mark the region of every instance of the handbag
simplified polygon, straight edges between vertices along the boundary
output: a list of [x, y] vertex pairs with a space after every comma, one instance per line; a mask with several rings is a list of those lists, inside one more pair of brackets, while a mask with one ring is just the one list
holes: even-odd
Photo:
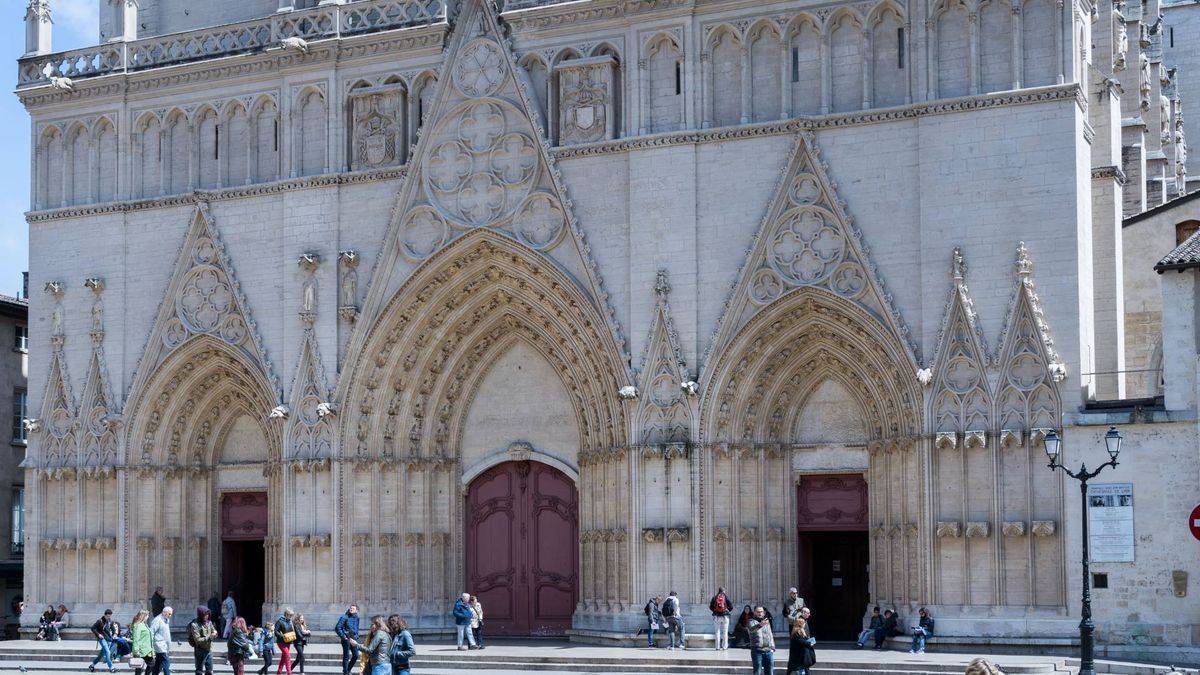
[[296, 633], [294, 630], [282, 633], [282, 638], [285, 644], [290, 644], [296, 641]]
[[144, 659], [139, 657], [131, 657], [128, 663], [130, 667], [136, 669], [145, 668], [146, 664]]

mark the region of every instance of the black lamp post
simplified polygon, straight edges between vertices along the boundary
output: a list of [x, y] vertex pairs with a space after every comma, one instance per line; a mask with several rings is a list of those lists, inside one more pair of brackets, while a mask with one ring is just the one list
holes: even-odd
[[1090, 473], [1084, 463], [1077, 472], [1072, 472], [1059, 463], [1061, 439], [1055, 430], [1050, 430], [1044, 438], [1044, 447], [1049, 460], [1048, 466], [1051, 470], [1060, 469], [1066, 474], [1080, 482], [1082, 512], [1082, 601], [1080, 629], [1080, 666], [1079, 675], [1095, 675], [1094, 660], [1094, 623], [1092, 619], [1090, 589], [1089, 540], [1087, 491], [1088, 481], [1099, 475], [1104, 468], [1110, 466], [1115, 468], [1118, 464], [1117, 459], [1121, 447], [1122, 437], [1116, 427], [1110, 427], [1105, 436], [1106, 449], [1111, 459]]

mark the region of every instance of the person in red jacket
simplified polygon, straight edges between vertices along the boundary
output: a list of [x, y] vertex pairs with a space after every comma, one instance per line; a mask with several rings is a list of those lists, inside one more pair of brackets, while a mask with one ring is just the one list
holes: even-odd
[[715, 650], [728, 650], [729, 619], [734, 603], [728, 596], [723, 587], [719, 587], [717, 592], [710, 601], [709, 608], [713, 616], [715, 628]]

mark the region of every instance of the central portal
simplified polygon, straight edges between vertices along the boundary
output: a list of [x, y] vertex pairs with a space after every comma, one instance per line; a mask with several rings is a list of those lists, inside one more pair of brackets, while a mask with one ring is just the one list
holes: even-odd
[[491, 635], [532, 636], [561, 636], [570, 628], [572, 615], [577, 600], [578, 546], [577, 491], [572, 479], [551, 466], [535, 461], [512, 461], [493, 466], [471, 482], [466, 499], [466, 591], [479, 597], [484, 609], [486, 632]]
[[221, 494], [221, 570], [222, 586], [221, 597], [232, 590], [239, 614], [251, 625], [262, 625], [262, 610], [264, 602], [265, 576], [265, 554], [264, 543], [268, 530], [268, 509], [267, 492], [237, 492]]

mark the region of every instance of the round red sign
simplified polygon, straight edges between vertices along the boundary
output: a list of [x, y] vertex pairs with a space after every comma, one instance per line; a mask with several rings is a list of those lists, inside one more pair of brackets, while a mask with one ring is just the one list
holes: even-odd
[[1190, 514], [1188, 521], [1189, 528], [1193, 536], [1198, 540], [1200, 540], [1200, 505], [1197, 505]]

